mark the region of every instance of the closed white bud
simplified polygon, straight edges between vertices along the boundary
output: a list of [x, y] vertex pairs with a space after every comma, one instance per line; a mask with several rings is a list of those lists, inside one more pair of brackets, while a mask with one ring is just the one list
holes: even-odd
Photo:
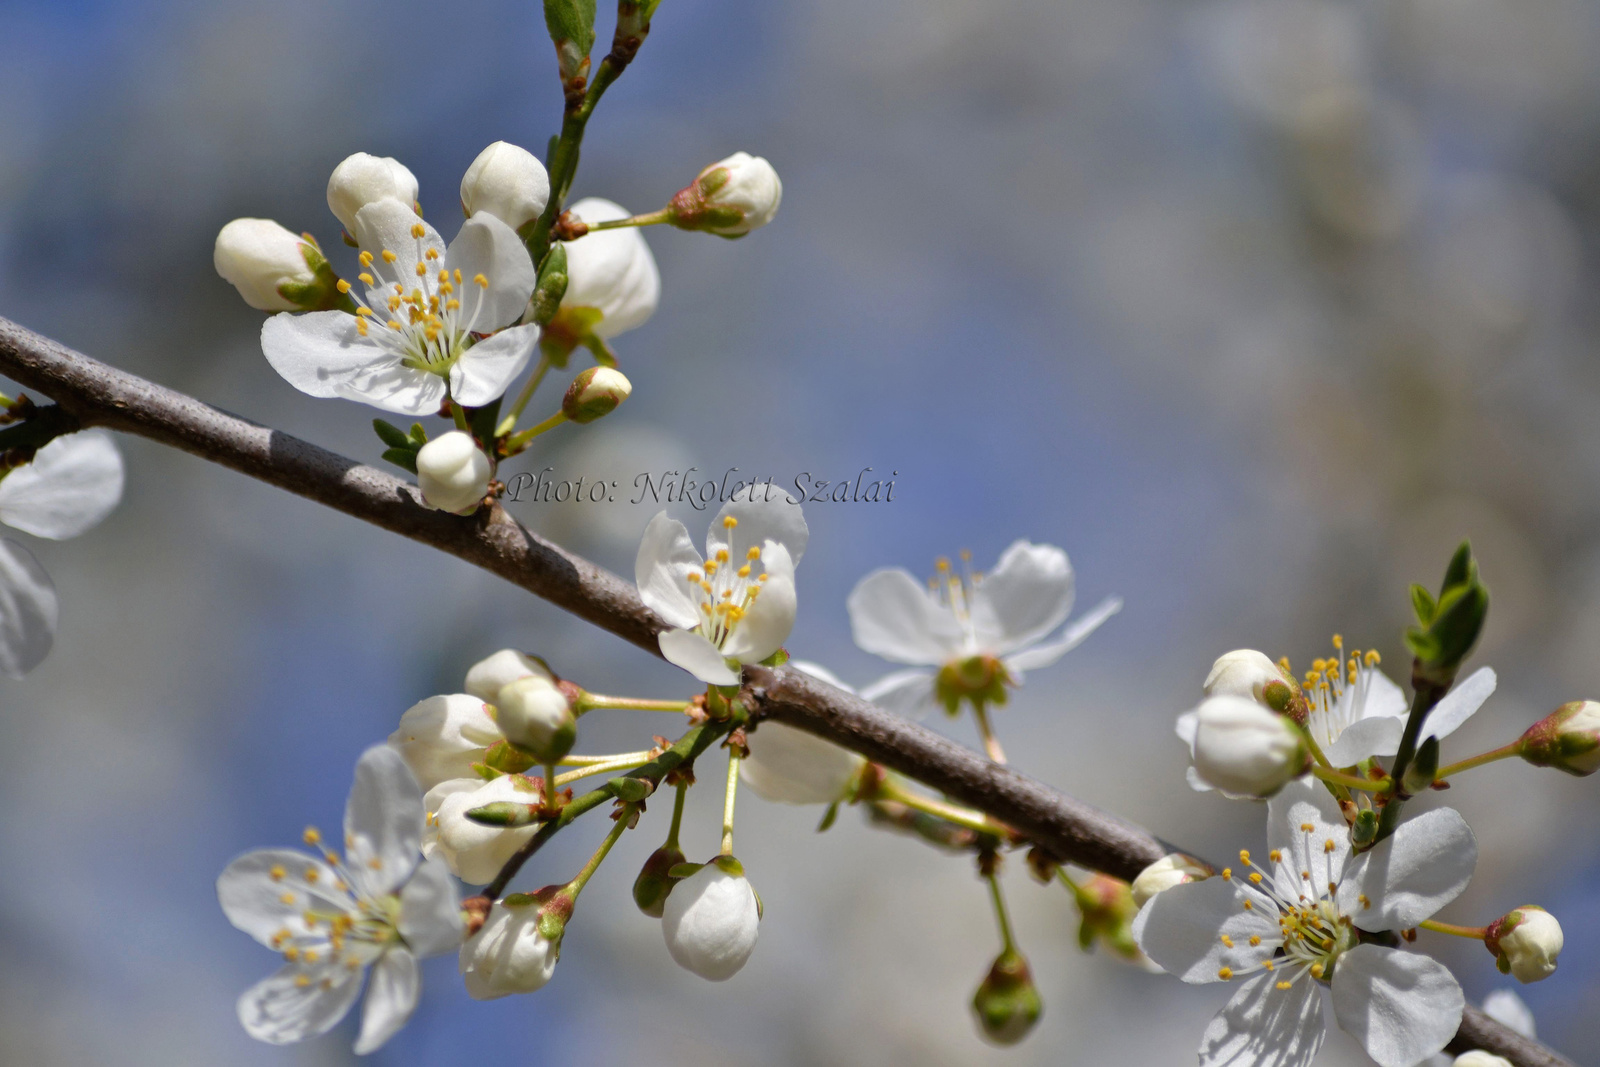
[[469, 217], [479, 212], [485, 212], [499, 219], [515, 231], [540, 216], [549, 200], [549, 176], [540, 161], [525, 149], [504, 141], [497, 141], [485, 148], [468, 168], [461, 184], [460, 197], [464, 213]]
[[611, 367], [597, 366], [582, 371], [572, 382], [563, 399], [562, 410], [568, 419], [576, 423], [588, 423], [608, 414], [631, 395], [631, 382], [620, 372]]
[[1454, 1059], [1451, 1067], [1513, 1067], [1510, 1061], [1502, 1057], [1480, 1049], [1474, 1049], [1462, 1054]]
[[483, 926], [462, 945], [459, 954], [459, 967], [468, 992], [474, 999], [488, 1000], [521, 993], [531, 993], [543, 987], [552, 976], [559, 954], [559, 944], [549, 940], [539, 930], [540, 905], [535, 902], [508, 905], [498, 900], [493, 905]]
[[[594, 334], [605, 340], [644, 324], [657, 308], [660, 292], [660, 275], [642, 233], [635, 227], [590, 232], [584, 237], [566, 243], [568, 284], [560, 303], [561, 309], [592, 308], [600, 312], [600, 319], [592, 328]], [[613, 202], [600, 198], [586, 198], [571, 206], [571, 212], [588, 224], [632, 217], [630, 212]]]
[[1527, 730], [1519, 741], [1519, 752], [1525, 760], [1539, 766], [1552, 766], [1578, 776], [1586, 776], [1600, 770], [1600, 701], [1574, 701], [1565, 704]]
[[1256, 701], [1280, 711], [1286, 706], [1291, 690], [1284, 674], [1278, 666], [1260, 651], [1245, 649], [1227, 653], [1216, 660], [1205, 681], [1203, 690], [1206, 697], [1233, 696]]
[[1490, 926], [1486, 944], [1496, 955], [1498, 968], [1503, 973], [1508, 973], [1524, 984], [1539, 981], [1555, 973], [1559, 954], [1564, 946], [1564, 935], [1557, 919], [1541, 907], [1530, 905], [1515, 909]]
[[827, 804], [841, 800], [866, 762], [862, 756], [802, 730], [775, 721], [765, 721], [748, 736], [749, 755], [740, 762], [740, 778], [758, 794], [767, 800], [791, 804]]
[[539, 661], [516, 650], [504, 649], [474, 664], [467, 673], [464, 685], [467, 692], [491, 704], [497, 704], [500, 690], [503, 686], [524, 677], [535, 676], [554, 681], [550, 671]]
[[422, 846], [424, 856], [440, 856], [457, 876], [467, 883], [482, 885], [492, 881], [510, 857], [536, 833], [540, 824], [509, 828], [482, 825], [466, 817], [466, 812], [497, 802], [540, 803], [543, 797], [532, 788], [531, 781], [519, 775], [507, 774], [486, 782], [473, 778], [446, 781], [429, 790], [424, 799], [425, 810], [429, 813]]
[[546, 677], [531, 674], [502, 686], [496, 703], [498, 725], [508, 741], [525, 750], [544, 763], [554, 763], [569, 752], [576, 736], [575, 719], [565, 693]]
[[1207, 699], [1197, 709], [1193, 762], [1200, 777], [1214, 787], [1233, 794], [1260, 797], [1272, 795], [1306, 770], [1308, 755], [1302, 735], [1288, 719], [1251, 700], [1232, 696], [1220, 696]]
[[416, 704], [404, 713], [396, 730], [388, 737], [388, 743], [398, 750], [425, 792], [444, 781], [474, 777], [473, 763], [483, 762], [486, 749], [503, 738], [483, 699], [467, 694], [451, 694], [430, 697]]
[[355, 217], [362, 207], [387, 197], [399, 200], [408, 207], [415, 208], [419, 189], [417, 180], [410, 170], [391, 157], [378, 157], [362, 152], [346, 157], [333, 171], [327, 187], [327, 201], [330, 209], [351, 235], [355, 234]]
[[475, 511], [487, 493], [492, 474], [492, 463], [467, 432], [456, 430], [444, 434], [424, 444], [415, 455], [419, 484], [424, 500], [430, 507], [459, 514], [468, 514]]
[[673, 959], [682, 967], [710, 981], [725, 981], [741, 970], [752, 953], [757, 940], [760, 911], [756, 895], [736, 861], [721, 856], [674, 886], [665, 903], [662, 922], [666, 945]]
[[1212, 873], [1207, 867], [1191, 857], [1180, 853], [1173, 853], [1165, 856], [1146, 867], [1131, 883], [1131, 893], [1135, 906], [1140, 908], [1158, 893], [1178, 885], [1207, 878]]
[[701, 170], [694, 182], [674, 196], [667, 208], [670, 224], [686, 230], [701, 230], [730, 238], [739, 237], [770, 222], [776, 214], [782, 198], [782, 184], [775, 170], [766, 159], [738, 152]]
[[240, 217], [227, 223], [218, 234], [214, 248], [214, 265], [218, 274], [235, 287], [248, 305], [259, 310], [276, 312], [302, 309], [316, 304], [321, 297], [318, 267], [326, 262], [315, 245], [272, 220]]

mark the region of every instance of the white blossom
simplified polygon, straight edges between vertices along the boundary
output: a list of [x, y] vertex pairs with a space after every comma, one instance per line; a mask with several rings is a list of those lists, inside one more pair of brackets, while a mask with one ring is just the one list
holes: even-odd
[[481, 152], [469, 167], [461, 182], [460, 197], [463, 210], [468, 217], [486, 211], [516, 231], [539, 216], [548, 203], [549, 191], [548, 173], [542, 163], [527, 150], [504, 141], [496, 141]]
[[[252, 1037], [278, 1045], [294, 1042], [326, 1032], [351, 1009], [369, 968], [372, 972], [355, 1052], [362, 1055], [380, 1047], [403, 1025], [416, 1006], [421, 984], [417, 959], [453, 950], [461, 939], [461, 916], [454, 886], [445, 867], [418, 854], [424, 817], [421, 793], [400, 755], [386, 746], [375, 746], [361, 756], [346, 811], [343, 860], [330, 850], [317, 857], [293, 849], [266, 849], [249, 853], [232, 862], [217, 880], [218, 899], [230, 922], [285, 958], [284, 967], [246, 992], [238, 1002], [239, 1019]], [[307, 843], [318, 844], [320, 836], [308, 830]]]
[[494, 903], [483, 926], [462, 945], [459, 955], [459, 967], [468, 992], [474, 999], [488, 1000], [521, 993], [531, 993], [543, 987], [552, 976], [559, 954], [559, 942], [553, 943], [539, 931], [540, 906], [537, 902], [513, 903], [501, 900]]
[[472, 765], [483, 762], [488, 748], [504, 738], [483, 699], [469, 694], [450, 694], [430, 697], [414, 705], [404, 713], [397, 728], [388, 738], [388, 743], [402, 755], [423, 790], [428, 791], [444, 782], [459, 779], [468, 780], [475, 785], [482, 783]]
[[[1503, 989], [1490, 992], [1481, 1005], [1485, 1014], [1523, 1036], [1532, 1039], [1536, 1036], [1535, 1020], [1527, 1005], [1512, 990]], [[1418, 1067], [1512, 1067], [1508, 1060], [1481, 1050], [1472, 1050], [1454, 1058], [1446, 1053], [1439, 1053], [1422, 1062]]]
[[1409, 820], [1368, 852], [1352, 857], [1347, 826], [1335, 800], [1318, 784], [1299, 780], [1288, 785], [1268, 803], [1269, 864], [1262, 868], [1241, 851], [1239, 871], [1169, 888], [1151, 899], [1134, 922], [1134, 934], [1145, 953], [1163, 969], [1189, 983], [1243, 980], [1235, 995], [1207, 1028], [1200, 1049], [1200, 1067], [1270, 1063], [1278, 1067], [1303, 1067], [1312, 1061], [1325, 1033], [1319, 988], [1328, 987], [1337, 1024], [1357, 1039], [1380, 1067], [1410, 1067], [1441, 1050], [1458, 1029], [1465, 1001], [1450, 971], [1425, 955], [1358, 941], [1358, 929], [1374, 933], [1410, 929], [1456, 898], [1470, 879], [1478, 851], [1472, 834], [1457, 812], [1441, 807]]
[[[790, 804], [829, 804], [841, 799], [852, 785], [866, 761], [862, 756], [808, 732], [767, 719], [748, 735], [749, 754], [739, 764], [740, 779], [766, 800]], [[791, 666], [848, 692], [855, 691], [819, 664], [795, 660], [790, 662]]]
[[437, 509], [458, 514], [469, 514], [476, 510], [487, 493], [493, 470], [491, 460], [478, 446], [470, 434], [455, 429], [430, 440], [419, 449], [415, 457], [420, 489], [425, 502]]
[[420, 848], [425, 855], [442, 859], [456, 876], [469, 884], [482, 885], [492, 881], [509, 858], [537, 832], [538, 824], [512, 828], [483, 825], [466, 817], [468, 811], [496, 802], [537, 803], [542, 799], [531, 780], [519, 774], [504, 774], [487, 781], [477, 777], [446, 780], [430, 789], [424, 798], [427, 825]]
[[756, 895], [736, 862], [721, 856], [674, 886], [665, 903], [662, 924], [666, 945], [673, 959], [682, 967], [710, 981], [725, 981], [743, 968], [757, 942], [760, 909]]
[[537, 325], [516, 325], [536, 285], [536, 272], [520, 239], [503, 221], [483, 212], [466, 221], [447, 250], [437, 232], [399, 199], [385, 197], [366, 204], [355, 213], [353, 234], [361, 250], [360, 288], [341, 283], [358, 305], [356, 315], [337, 310], [275, 315], [263, 323], [262, 346], [267, 360], [294, 387], [312, 396], [353, 399], [390, 411], [414, 415], [436, 414], [448, 393], [459, 405], [482, 406], [498, 398], [525, 366], [540, 336]]
[[1158, 893], [1175, 886], [1209, 877], [1211, 873], [1209, 869], [1191, 857], [1180, 853], [1171, 853], [1149, 865], [1135, 878], [1130, 887], [1135, 906], [1140, 908]]
[[308, 291], [318, 280], [317, 263], [325, 262], [319, 249], [305, 238], [268, 219], [238, 218], [227, 223], [218, 234], [214, 248], [214, 267], [220, 276], [234, 286], [250, 307], [269, 312], [296, 310], [304, 304], [302, 300], [292, 299], [288, 293]]
[[524, 677], [537, 676], [553, 682], [553, 676], [543, 662], [512, 649], [503, 649], [476, 663], [468, 670], [464, 685], [465, 691], [490, 704], [497, 704], [502, 686]]
[[1559, 954], [1564, 946], [1564, 933], [1555, 917], [1541, 907], [1529, 905], [1515, 909], [1491, 928], [1491, 946], [1496, 952], [1499, 969], [1524, 983], [1541, 981], [1555, 972]]
[[542, 762], [553, 764], [569, 751], [576, 735], [575, 718], [566, 695], [548, 679], [537, 675], [530, 675], [508, 683], [500, 688], [496, 704], [498, 725], [507, 740], [527, 751]]
[[916, 669], [893, 672], [862, 690], [865, 698], [914, 717], [941, 703], [953, 714], [960, 696], [976, 692], [988, 700], [1003, 699], [1005, 686], [1020, 684], [1026, 671], [1051, 665], [1120, 609], [1122, 600], [1112, 596], [1056, 634], [1069, 615], [1074, 599], [1074, 575], [1066, 553], [1059, 548], [1018, 540], [1006, 549], [992, 572], [956, 574], [946, 560], [939, 561], [938, 575], [925, 586], [903, 568], [885, 568], [870, 573], [857, 584], [847, 601], [854, 638], [860, 648], [895, 662], [916, 665]]
[[1309, 757], [1302, 734], [1288, 718], [1253, 701], [1233, 696], [1208, 697], [1196, 710], [1193, 755], [1195, 771], [1203, 781], [1234, 796], [1269, 797], [1289, 781], [1306, 772]]
[[[560, 303], [561, 309], [593, 308], [600, 313], [600, 319], [592, 328], [594, 334], [605, 340], [642, 325], [655, 312], [660, 296], [660, 278], [656, 264], [644, 237], [637, 228], [628, 227], [592, 232], [566, 244], [568, 284]], [[630, 218], [631, 213], [613, 201], [592, 197], [578, 201], [569, 211], [588, 224]]]
[[418, 182], [412, 172], [392, 157], [377, 157], [361, 151], [348, 157], [333, 170], [327, 189], [327, 202], [330, 209], [351, 235], [355, 235], [358, 215], [363, 207], [388, 197], [414, 209], [419, 193]]
[[1474, 1049], [1462, 1054], [1451, 1061], [1451, 1067], [1513, 1067], [1510, 1061], [1502, 1057], [1480, 1049]]
[[1255, 650], [1245, 649], [1226, 653], [1215, 661], [1203, 685], [1204, 696], [1233, 696], [1267, 703], [1264, 693], [1270, 686], [1281, 685], [1287, 690], [1292, 680], [1286, 677], [1284, 671], [1264, 654]]
[[667, 210], [671, 224], [683, 229], [701, 230], [730, 238], [740, 237], [770, 222], [775, 216], [782, 199], [782, 184], [776, 171], [766, 159], [740, 151], [703, 169], [693, 183], [675, 195]]
[[794, 575], [809, 536], [800, 505], [781, 493], [769, 500], [766, 486], [757, 485], [738, 495], [721, 509], [708, 530], [705, 558], [695, 549], [684, 525], [661, 511], [646, 527], [636, 560], [636, 581], [643, 601], [673, 627], [657, 638], [664, 657], [711, 685], [733, 685], [739, 681], [734, 665], [756, 663], [776, 653], [790, 633], [797, 609]]

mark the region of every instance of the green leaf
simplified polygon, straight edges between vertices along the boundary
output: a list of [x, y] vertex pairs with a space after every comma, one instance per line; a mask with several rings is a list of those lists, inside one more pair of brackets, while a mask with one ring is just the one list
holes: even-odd
[[818, 826], [817, 833], [827, 832], [834, 824], [838, 815], [839, 805], [839, 801], [834, 801], [827, 808]]
[[1464, 540], [1457, 549], [1448, 566], [1441, 589], [1441, 595], [1453, 587], [1460, 586], [1476, 578], [1476, 566], [1469, 541]]
[[502, 898], [500, 902], [504, 907], [524, 907], [539, 904], [538, 900], [535, 896], [524, 893], [513, 893]]
[[373, 419], [373, 428], [382, 441], [392, 448], [407, 448], [411, 446], [411, 441], [403, 431], [382, 419]]
[[544, 7], [545, 19], [550, 36], [559, 49], [565, 41], [572, 43], [581, 55], [587, 56], [592, 48], [595, 36], [593, 28], [596, 16], [596, 0], [545, 0]]
[[391, 448], [384, 451], [381, 458], [414, 474], [417, 474], [416, 459], [416, 451], [409, 448]]
[[1435, 616], [1437, 605], [1431, 594], [1423, 587], [1417, 584], [1411, 584], [1410, 591], [1413, 609], [1419, 624], [1424, 627], [1428, 626]]
[[699, 871], [704, 865], [700, 863], [682, 863], [674, 866], [667, 872], [668, 877], [676, 881], [690, 877]]
[[418, 447], [428, 442], [427, 433], [425, 427], [419, 421], [411, 427], [409, 435], [413, 443]]

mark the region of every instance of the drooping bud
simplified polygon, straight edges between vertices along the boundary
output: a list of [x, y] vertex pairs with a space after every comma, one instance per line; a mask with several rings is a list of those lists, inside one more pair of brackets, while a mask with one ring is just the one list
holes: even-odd
[[294, 233], [272, 220], [240, 217], [226, 224], [219, 233], [214, 246], [214, 265], [218, 274], [236, 288], [248, 306], [268, 312], [327, 309], [338, 298], [336, 276], [313, 239]]
[[542, 906], [536, 896], [518, 894], [494, 903], [483, 926], [462, 944], [459, 955], [459, 967], [469, 994], [475, 999], [488, 1000], [514, 994], [535, 992], [549, 981], [559, 956], [560, 938], [550, 939], [541, 927]]
[[680, 849], [664, 845], [651, 854], [641, 869], [632, 890], [635, 903], [644, 914], [657, 918], [663, 917], [665, 904], [676, 882], [668, 873], [675, 867], [685, 862], [686, 856]]
[[554, 681], [554, 677], [547, 667], [539, 660], [512, 649], [503, 649], [476, 663], [468, 670], [464, 684], [465, 691], [493, 705], [497, 702], [500, 690], [504, 685], [524, 677], [535, 676]]
[[[657, 308], [660, 292], [660, 275], [647, 243], [638, 229], [630, 227], [593, 232], [565, 244], [567, 259], [567, 285], [560, 302], [561, 312], [550, 325], [554, 333], [573, 332], [579, 326], [563, 323], [570, 313], [587, 308], [598, 313], [598, 319], [583, 323], [582, 328], [605, 340], [644, 324]], [[632, 214], [619, 204], [600, 198], [586, 198], [571, 206], [571, 212], [588, 224], [627, 218]], [[573, 347], [583, 339], [572, 339]]]
[[504, 141], [496, 141], [482, 151], [468, 168], [461, 183], [460, 198], [464, 214], [469, 217], [481, 211], [496, 217], [514, 230], [519, 230], [540, 216], [549, 199], [549, 179], [544, 165], [527, 150]]
[[747, 736], [749, 753], [740, 763], [740, 779], [766, 800], [791, 804], [831, 804], [843, 798], [859, 774], [865, 761], [862, 756], [801, 730], [773, 721], [765, 721]]
[[782, 198], [782, 184], [775, 170], [765, 158], [736, 153], [703, 169], [694, 181], [674, 196], [666, 209], [669, 222], [680, 229], [705, 231], [729, 238], [737, 238], [770, 222], [775, 215]]
[[419, 485], [425, 502], [436, 509], [464, 515], [476, 510], [487, 493], [492, 474], [492, 462], [465, 431], [454, 430], [433, 439], [419, 449], [416, 456]]
[[571, 422], [583, 424], [594, 421], [608, 414], [631, 395], [631, 383], [622, 373], [610, 367], [596, 366], [584, 370], [573, 380], [562, 401], [562, 411]]
[[1249, 700], [1228, 696], [1210, 698], [1198, 706], [1194, 747], [1194, 765], [1201, 778], [1217, 788], [1233, 794], [1261, 797], [1270, 796], [1307, 770], [1309, 756], [1303, 736], [1289, 719]]
[[1518, 752], [1524, 760], [1537, 766], [1552, 766], [1577, 776], [1586, 776], [1600, 769], [1600, 701], [1574, 701], [1563, 705], [1554, 712], [1528, 729], [1518, 741]]
[[1130, 929], [1139, 909], [1127, 882], [1095, 871], [1084, 883], [1071, 883], [1080, 914], [1079, 945], [1085, 951], [1089, 951], [1097, 939], [1108, 948], [1127, 961], [1139, 961], [1143, 955]]
[[1190, 856], [1179, 853], [1171, 853], [1149, 865], [1135, 878], [1130, 887], [1131, 896], [1135, 907], [1140, 908], [1158, 893], [1178, 885], [1207, 878], [1213, 873], [1208, 866]]
[[362, 207], [385, 198], [393, 198], [414, 209], [418, 195], [418, 182], [412, 172], [392, 157], [378, 157], [362, 152], [347, 157], [333, 171], [327, 187], [327, 203], [349, 234], [355, 234], [355, 217]]
[[451, 694], [430, 697], [414, 705], [404, 713], [397, 728], [388, 738], [388, 743], [399, 751], [424, 792], [447, 780], [474, 777], [473, 763], [484, 762], [489, 749], [503, 738], [483, 699], [467, 694]]
[[1557, 970], [1557, 960], [1564, 943], [1563, 932], [1555, 917], [1539, 906], [1527, 905], [1513, 910], [1489, 925], [1484, 944], [1496, 958], [1497, 968], [1524, 983], [1536, 982], [1548, 977]]
[[1030, 1032], [1042, 1013], [1042, 1000], [1033, 982], [1027, 960], [1014, 950], [1006, 950], [999, 955], [973, 997], [972, 1005], [982, 1033], [989, 1041], [1002, 1046], [1016, 1044]]
[[527, 751], [544, 764], [554, 764], [569, 752], [576, 739], [576, 721], [567, 697], [557, 685], [544, 676], [530, 675], [501, 686], [496, 704], [498, 725], [509, 742]]
[[1287, 711], [1295, 690], [1295, 682], [1264, 654], [1255, 650], [1245, 649], [1230, 652], [1218, 658], [1208, 674], [1203, 687], [1205, 697], [1232, 696], [1254, 700], [1280, 713]]
[[744, 966], [756, 946], [761, 909], [756, 894], [745, 877], [742, 866], [733, 857], [719, 856], [674, 886], [666, 900], [662, 917], [664, 938], [670, 954], [680, 966], [710, 981], [728, 980]]

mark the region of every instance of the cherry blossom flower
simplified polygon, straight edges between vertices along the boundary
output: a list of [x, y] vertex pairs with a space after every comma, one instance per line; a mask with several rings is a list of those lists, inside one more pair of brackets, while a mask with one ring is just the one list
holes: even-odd
[[1380, 1067], [1409, 1067], [1440, 1051], [1457, 1030], [1464, 1005], [1461, 989], [1447, 968], [1427, 956], [1364, 940], [1359, 934], [1393, 932], [1414, 927], [1463, 892], [1478, 856], [1475, 839], [1458, 812], [1439, 808], [1402, 823], [1393, 836], [1352, 858], [1347, 827], [1335, 801], [1320, 785], [1302, 780], [1285, 786], [1268, 804], [1269, 867], [1260, 867], [1241, 851], [1239, 871], [1167, 888], [1150, 899], [1134, 922], [1134, 934], [1145, 953], [1166, 971], [1191, 984], [1243, 979], [1235, 995], [1207, 1028], [1200, 1047], [1200, 1067], [1270, 1063], [1277, 1067], [1309, 1065], [1324, 1038], [1322, 989], [1329, 991], [1337, 1024], [1356, 1038]]
[[710, 685], [737, 685], [737, 665], [761, 662], [778, 650], [791, 631], [797, 607], [793, 572], [805, 549], [809, 533], [799, 504], [781, 494], [768, 500], [765, 486], [754, 486], [724, 506], [709, 527], [705, 558], [695, 549], [684, 525], [662, 511], [647, 525], [636, 560], [636, 579], [642, 600], [673, 627], [657, 638], [664, 657]]
[[919, 668], [891, 673], [863, 690], [862, 696], [904, 714], [919, 716], [938, 703], [954, 716], [963, 698], [980, 705], [1005, 703], [1007, 687], [1021, 684], [1026, 671], [1050, 665], [1080, 643], [1123, 605], [1119, 597], [1110, 597], [1052, 637], [1066, 620], [1074, 601], [1074, 573], [1064, 550], [1019, 539], [1006, 549], [992, 572], [955, 574], [947, 560], [939, 560], [938, 574], [925, 586], [903, 568], [885, 568], [870, 573], [857, 584], [847, 601], [855, 643], [865, 651]]
[[[32, 535], [53, 540], [74, 538], [101, 522], [119, 503], [123, 490], [124, 472], [121, 455], [109, 434], [101, 430], [89, 430], [56, 438], [39, 449], [31, 462], [0, 475], [0, 522]], [[19, 678], [42, 662], [53, 645], [59, 614], [56, 592], [50, 578], [26, 548], [10, 539], [0, 539], [0, 676]]]
[[[293, 849], [262, 849], [237, 858], [217, 879], [220, 906], [231, 923], [285, 958], [282, 969], [245, 992], [237, 1004], [241, 1023], [253, 1038], [275, 1044], [293, 1043], [328, 1031], [348, 1013], [360, 992], [367, 970], [372, 971], [355, 1052], [362, 1055], [378, 1049], [405, 1023], [417, 1004], [421, 984], [417, 959], [454, 950], [461, 942], [462, 921], [455, 889], [444, 863], [420, 857], [424, 810], [421, 792], [401, 756], [387, 745], [369, 748], [359, 760], [345, 815], [343, 861], [330, 849], [317, 857]], [[314, 846], [322, 841], [316, 830], [307, 830], [304, 840]]]
[[738, 861], [729, 856], [719, 856], [674, 886], [664, 905], [663, 932], [670, 954], [680, 966], [710, 981], [726, 981], [743, 968], [757, 943], [761, 906]]
[[[748, 755], [739, 762], [740, 779], [758, 794], [769, 801], [800, 805], [833, 803], [845, 796], [866, 762], [862, 756], [800, 729], [769, 720], [761, 722], [748, 736]], [[793, 660], [791, 666], [848, 692], [855, 691], [825, 668], [815, 663]]]

